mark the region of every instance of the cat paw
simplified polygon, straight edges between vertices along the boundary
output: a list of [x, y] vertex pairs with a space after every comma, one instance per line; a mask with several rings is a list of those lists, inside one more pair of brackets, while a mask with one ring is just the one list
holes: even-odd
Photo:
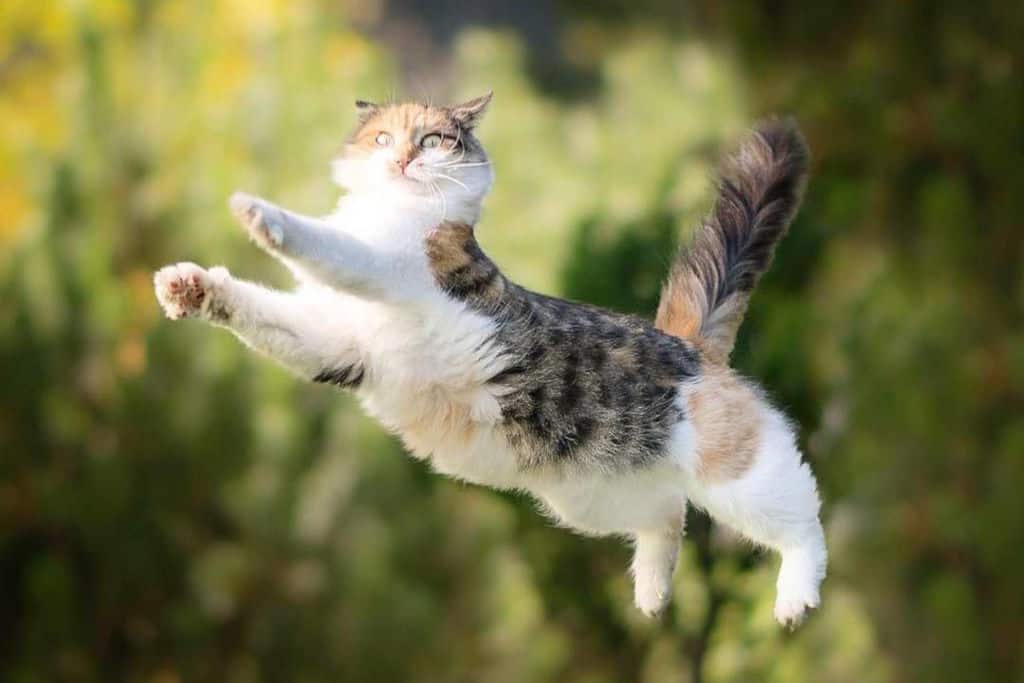
[[672, 597], [672, 588], [670, 580], [643, 580], [637, 579], [635, 586], [634, 602], [636, 606], [645, 616], [653, 618], [661, 615], [669, 604]]
[[806, 616], [807, 610], [817, 608], [821, 602], [815, 589], [806, 589], [802, 590], [779, 590], [774, 607], [774, 616], [780, 625], [792, 629], [800, 625]]
[[819, 587], [824, 574], [824, 560], [818, 557], [819, 552], [812, 546], [803, 546], [783, 552], [782, 561], [776, 585], [776, 600], [774, 608], [774, 616], [781, 625], [793, 629], [802, 622], [808, 609], [818, 608], [820, 601]]
[[263, 249], [270, 251], [278, 250], [282, 246], [284, 239], [284, 232], [283, 217], [279, 209], [262, 199], [242, 192], [236, 192], [229, 198], [229, 206], [232, 212], [247, 230], [251, 240]]
[[157, 298], [167, 317], [173, 320], [197, 316], [201, 313], [204, 303], [208, 303], [212, 289], [212, 281], [210, 273], [194, 263], [185, 262], [164, 267], [154, 274], [154, 287]]

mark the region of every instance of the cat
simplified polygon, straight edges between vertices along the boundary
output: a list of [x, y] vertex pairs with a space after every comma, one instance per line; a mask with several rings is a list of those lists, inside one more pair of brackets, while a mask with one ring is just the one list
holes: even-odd
[[232, 331], [241, 341], [307, 379], [354, 391], [366, 409], [437, 471], [473, 483], [528, 492], [554, 520], [586, 535], [623, 535], [635, 545], [631, 569], [637, 608], [651, 617], [668, 606], [688, 502], [757, 544], [781, 552], [774, 616], [784, 625], [795, 626], [819, 601], [819, 587], [827, 566], [816, 481], [797, 448], [793, 425], [754, 384], [729, 369], [729, 356], [750, 295], [798, 208], [805, 182], [808, 152], [796, 125], [786, 119], [761, 122], [724, 163], [714, 208], [672, 266], [654, 322], [532, 292], [510, 281], [482, 250], [473, 235], [483, 200], [492, 185], [492, 165], [474, 132], [491, 98], [490, 94], [453, 106], [357, 102], [358, 124], [333, 167], [333, 178], [345, 191], [333, 213], [321, 220], [299, 215], [256, 197], [236, 192], [228, 204], [256, 244], [291, 270], [299, 285], [288, 293], [234, 278], [226, 269], [179, 262], [155, 273], [156, 296], [169, 319], [197, 318]]

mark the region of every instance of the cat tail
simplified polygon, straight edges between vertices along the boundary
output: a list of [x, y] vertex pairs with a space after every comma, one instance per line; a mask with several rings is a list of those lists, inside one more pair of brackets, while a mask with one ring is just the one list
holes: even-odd
[[808, 163], [807, 147], [795, 122], [789, 118], [759, 123], [738, 150], [723, 163], [718, 195], [711, 213], [696, 232], [692, 242], [678, 253], [662, 291], [655, 323], [658, 329], [698, 344], [709, 361], [727, 363], [752, 292], [760, 277], [770, 266], [776, 244], [784, 235], [800, 204]]

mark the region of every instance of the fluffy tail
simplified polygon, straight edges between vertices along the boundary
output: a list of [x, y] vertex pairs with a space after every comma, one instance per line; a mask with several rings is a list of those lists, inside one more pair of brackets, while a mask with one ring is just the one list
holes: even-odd
[[727, 363], [751, 293], [760, 277], [769, 267], [777, 242], [783, 237], [799, 205], [805, 180], [808, 156], [806, 146], [796, 124], [790, 120], [773, 120], [760, 124], [723, 166], [718, 196], [712, 211], [696, 234], [691, 244], [680, 251], [662, 292], [655, 325], [665, 332], [697, 343], [711, 362]]

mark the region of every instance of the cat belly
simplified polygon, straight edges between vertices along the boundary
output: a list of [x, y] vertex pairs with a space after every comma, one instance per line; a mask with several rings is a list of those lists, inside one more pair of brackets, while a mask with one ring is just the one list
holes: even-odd
[[516, 459], [502, 436], [489, 427], [478, 427], [475, 434], [457, 446], [442, 446], [433, 450], [429, 457], [433, 469], [441, 474], [472, 483], [498, 489], [519, 488], [523, 483], [519, 472]]
[[546, 481], [541, 477], [526, 486], [557, 521], [585, 534], [600, 535], [634, 533], [638, 531], [664, 529], [667, 523], [677, 522], [686, 511], [686, 474], [671, 458], [667, 457], [653, 465], [622, 473], [566, 474]]
[[446, 388], [422, 387], [407, 387], [405, 391], [369, 391], [363, 395], [364, 407], [401, 438], [402, 442], [414, 457], [428, 460], [435, 471], [462, 480], [495, 488], [507, 489], [522, 486], [517, 458], [508, 445], [508, 440], [499, 427], [500, 409], [493, 395], [480, 387], [454, 394]]
[[680, 522], [685, 514], [689, 489], [693, 484], [693, 461], [696, 441], [693, 426], [687, 419], [676, 424], [664, 448], [663, 456], [649, 465], [618, 472], [562, 473], [558, 476], [534, 478], [526, 487], [540, 500], [552, 516], [565, 525], [583, 533], [592, 535], [629, 534], [651, 530], [660, 530]]

